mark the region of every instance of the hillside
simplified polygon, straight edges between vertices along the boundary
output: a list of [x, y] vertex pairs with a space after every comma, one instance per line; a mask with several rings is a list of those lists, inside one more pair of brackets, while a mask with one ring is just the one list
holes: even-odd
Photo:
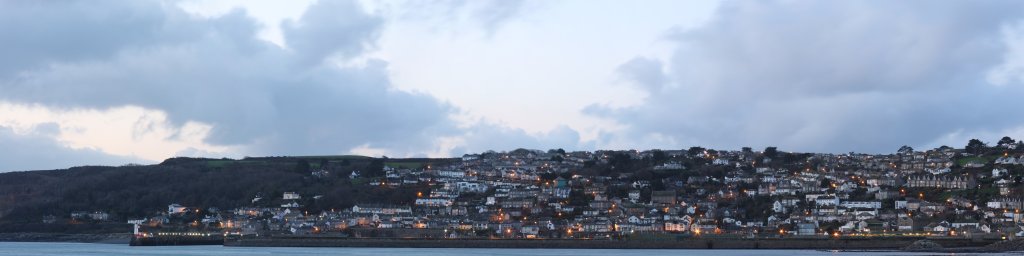
[[[837, 200], [873, 203], [895, 217], [897, 200], [909, 197], [943, 206], [971, 208], [970, 214], [961, 209], [931, 210], [928, 220], [986, 219], [990, 214], [977, 211], [971, 206], [988, 206], [990, 201], [1018, 196], [1024, 187], [1024, 145], [1002, 143], [992, 148], [974, 139], [963, 149], [944, 147], [919, 152], [904, 146], [895, 154], [839, 154], [782, 152], [771, 146], [760, 152], [747, 147], [735, 152], [693, 147], [685, 150], [609, 151], [519, 150], [468, 155], [463, 159], [396, 159], [349, 156], [250, 157], [242, 159], [173, 158], [156, 165], [111, 167], [89, 166], [58, 170], [0, 173], [0, 232], [89, 232], [117, 230], [123, 232], [127, 220], [165, 215], [170, 203], [194, 207], [184, 216], [190, 223], [209, 215], [229, 216], [239, 207], [258, 207], [275, 211], [287, 208], [313, 214], [348, 208], [357, 203], [382, 203], [411, 206], [418, 196], [432, 197], [433, 191], [465, 207], [475, 205], [482, 210], [495, 205], [480, 205], [486, 197], [501, 198], [508, 208], [529, 208], [534, 215], [571, 219], [589, 208], [603, 209], [609, 201], [651, 208], [655, 201], [678, 200], [708, 208], [707, 213], [752, 222], [763, 222], [771, 216], [785, 219], [787, 211], [772, 204], [783, 198], [805, 198], [805, 194], [831, 195]], [[560, 178], [564, 184], [560, 200], [541, 194], [540, 186], [555, 186]], [[792, 212], [820, 211], [814, 202], [794, 202]], [[296, 206], [282, 206], [285, 191], [302, 195]], [[560, 201], [574, 210], [542, 209]], [[964, 179], [963, 183], [935, 183], [925, 179]], [[686, 209], [682, 203], [668, 203], [679, 209], [664, 212], [678, 215]], [[824, 227], [838, 228], [842, 222], [822, 222]], [[418, 214], [433, 216], [431, 209], [418, 209]], [[474, 184], [483, 190], [456, 187]], [[83, 216], [96, 212], [103, 217]]]
[[[26, 223], [40, 223], [42, 216], [51, 215], [60, 218], [67, 218], [69, 213], [79, 211], [106, 211], [114, 221], [137, 218], [165, 210], [168, 204], [200, 205], [228, 209], [241, 206], [269, 206], [278, 203], [272, 199], [287, 191], [310, 195], [323, 195], [319, 200], [309, 198], [303, 203], [309, 211], [349, 207], [355, 202], [387, 201], [408, 202], [414, 199], [415, 193], [398, 191], [411, 188], [385, 188], [368, 184], [368, 178], [349, 178], [355, 170], [365, 177], [382, 176], [384, 166], [407, 166], [414, 167], [436, 162], [448, 162], [454, 159], [385, 159], [357, 156], [311, 156], [307, 157], [262, 157], [237, 160], [225, 159], [173, 158], [156, 165], [111, 167], [89, 166], [57, 170], [2, 173], [0, 179], [0, 227], [7, 229]], [[253, 203], [255, 197], [267, 198]], [[322, 170], [326, 172], [313, 173]]]

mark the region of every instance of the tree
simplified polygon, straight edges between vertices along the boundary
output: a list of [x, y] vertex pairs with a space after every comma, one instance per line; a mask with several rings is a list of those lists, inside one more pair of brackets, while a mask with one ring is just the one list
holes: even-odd
[[662, 163], [668, 159], [667, 155], [662, 151], [660, 150], [653, 150], [652, 153], [652, 159], [654, 163]]
[[359, 174], [363, 177], [381, 177], [387, 175], [384, 171], [385, 164], [384, 163], [384, 159], [375, 159], [367, 166], [366, 170]]
[[309, 163], [306, 159], [300, 159], [294, 168], [294, 172], [305, 174], [310, 172], [311, 168], [310, 164]]
[[558, 154], [554, 155], [549, 159], [552, 161], [560, 162], [564, 161], [564, 157], [563, 159], [562, 155], [556, 155]]
[[695, 147], [690, 147], [688, 150], [688, 154], [692, 157], [694, 157], [701, 153], [702, 153], [706, 150], [702, 147], [694, 146]]
[[628, 196], [628, 191], [627, 187], [623, 186], [610, 186], [606, 188], [605, 194], [610, 197], [627, 198]]
[[901, 154], [909, 154], [913, 152], [914, 150], [912, 147], [905, 145], [901, 147], [900, 147], [898, 151], [897, 152]]
[[542, 180], [554, 180], [558, 178], [558, 174], [553, 172], [544, 172], [539, 175]]
[[632, 163], [632, 158], [628, 155], [624, 153], [620, 152], [616, 152], [611, 155], [609, 161], [609, 165], [611, 165], [616, 171], [621, 172], [625, 171], [631, 167]]
[[747, 154], [752, 154], [753, 152], [751, 147], [742, 147], [741, 149], [742, 153]]
[[650, 171], [644, 170], [645, 171], [640, 171], [635, 173], [632, 177], [634, 181], [639, 181], [644, 180], [649, 181], [655, 179], [655, 178], [654, 174]]
[[586, 168], [594, 167], [596, 165], [596, 161], [594, 160], [585, 160], [583, 163], [583, 167]]
[[827, 188], [831, 187], [832, 183], [832, 180], [827, 178], [823, 178], [820, 182], [819, 187], [822, 188]]
[[558, 176], [559, 177], [566, 179], [572, 179], [572, 177], [576, 174], [572, 172], [562, 172], [564, 173], [559, 173]]
[[771, 158], [776, 158], [778, 155], [777, 147], [771, 146], [770, 147], [766, 147], [763, 153], [764, 155], [765, 156]]
[[574, 190], [570, 192], [568, 200], [570, 205], [575, 206], [587, 206], [594, 198], [590, 195], [583, 192], [583, 190]]
[[651, 184], [651, 187], [649, 187], [653, 190], [666, 190], [664, 182], [660, 179], [655, 178], [655, 179], [650, 180]]
[[982, 153], [987, 146], [986, 143], [983, 142], [977, 139], [970, 139], [965, 149], [968, 153], [977, 154], [978, 154]]
[[997, 144], [997, 146], [1002, 147], [1008, 147], [1016, 143], [1016, 141], [1008, 136], [1004, 136]]

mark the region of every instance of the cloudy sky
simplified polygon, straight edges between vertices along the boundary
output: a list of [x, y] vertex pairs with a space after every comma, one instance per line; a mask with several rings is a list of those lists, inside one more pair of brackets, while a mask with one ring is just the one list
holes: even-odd
[[274, 1], [0, 1], [0, 171], [60, 168], [96, 164], [155, 163], [172, 156], [230, 157], [284, 155], [459, 156], [463, 153], [521, 148], [582, 150], [605, 149], [681, 149], [696, 145], [724, 149], [773, 146], [789, 151], [886, 153], [906, 144], [920, 149], [947, 145], [962, 147], [970, 137], [993, 142], [1004, 136], [1024, 138], [1024, 19], [1023, 1], [582, 1], [565, 0], [381, 1], [372, 0]]

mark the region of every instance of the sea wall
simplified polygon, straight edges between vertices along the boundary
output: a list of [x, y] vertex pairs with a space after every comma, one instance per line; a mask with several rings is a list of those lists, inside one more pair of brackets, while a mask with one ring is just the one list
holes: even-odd
[[[229, 239], [225, 241], [225, 246], [268, 247], [397, 247], [420, 248], [562, 248], [585, 249], [805, 249], [846, 250], [899, 249], [923, 238], [845, 238], [841, 239], [821, 238], [768, 238], [764, 239], [718, 238], [711, 239], [697, 238], [674, 240], [597, 240], [535, 239], [377, 239], [298, 237], [277, 237], [275, 238], [259, 238]], [[936, 238], [932, 240], [946, 248], [967, 247], [978, 247], [991, 244], [994, 240]]]
[[204, 236], [173, 235], [167, 235], [165, 236], [141, 237], [132, 237], [129, 243], [132, 246], [164, 246], [187, 245], [222, 245], [224, 242], [224, 238], [222, 235]]
[[0, 233], [0, 241], [9, 242], [73, 242], [96, 243], [110, 243], [121, 244], [128, 243], [131, 237], [131, 233], [97, 234], [76, 234], [54, 233]]

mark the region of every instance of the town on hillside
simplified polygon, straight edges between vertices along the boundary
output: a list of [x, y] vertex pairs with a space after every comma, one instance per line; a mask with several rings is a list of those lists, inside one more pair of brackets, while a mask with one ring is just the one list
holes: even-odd
[[[136, 236], [224, 234], [230, 236], [296, 235], [301, 236], [456, 239], [633, 239], [673, 237], [838, 237], [931, 236], [1009, 239], [1024, 236], [1022, 178], [1024, 174], [1024, 144], [1007, 137], [992, 146], [973, 139], [963, 148], [943, 147], [921, 151], [905, 146], [890, 154], [843, 154], [783, 152], [773, 147], [757, 150], [722, 151], [695, 147], [680, 150], [612, 151], [517, 150], [463, 155], [459, 160], [423, 166], [384, 166], [381, 176], [369, 177], [355, 169], [348, 176], [375, 186], [391, 188], [418, 188], [422, 190], [392, 190], [416, 194], [413, 202], [377, 201], [355, 202], [351, 207], [311, 212], [304, 204], [323, 199], [322, 195], [287, 192], [270, 195], [253, 195], [252, 206], [222, 209], [201, 205], [181, 205], [170, 201], [166, 210], [144, 218], [129, 220], [136, 228]], [[76, 212], [74, 218], [104, 218], [101, 212]], [[329, 171], [313, 168], [307, 176], [329, 175]]]

